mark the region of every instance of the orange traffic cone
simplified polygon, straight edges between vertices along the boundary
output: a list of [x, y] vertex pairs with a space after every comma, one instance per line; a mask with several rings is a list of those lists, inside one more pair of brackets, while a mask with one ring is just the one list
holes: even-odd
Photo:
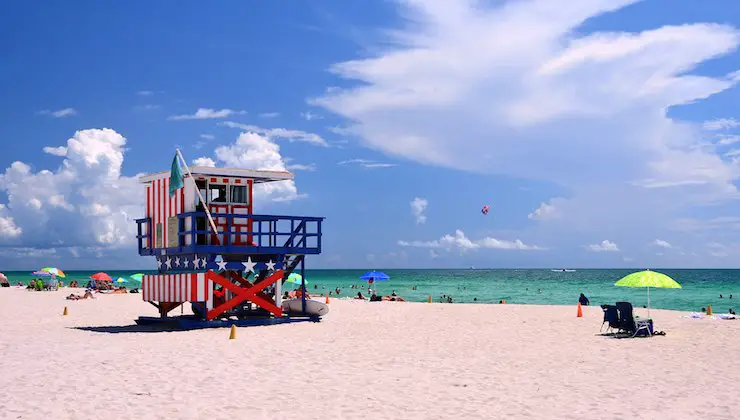
[[330, 300], [328, 292], [326, 295], [325, 303], [328, 304], [330, 303]]
[[577, 317], [583, 317], [582, 308], [582, 306], [580, 302], [579, 301], [577, 308]]
[[712, 315], [712, 310], [711, 305], [708, 305], [707, 307], [706, 314], [708, 315]]
[[63, 316], [67, 316], [68, 314], [68, 309], [65, 305], [63, 312]]
[[232, 324], [230, 330], [229, 340], [232, 340], [236, 339], [236, 326]]
[[428, 296], [428, 301], [426, 302], [431, 303], [432, 303], [432, 296]]

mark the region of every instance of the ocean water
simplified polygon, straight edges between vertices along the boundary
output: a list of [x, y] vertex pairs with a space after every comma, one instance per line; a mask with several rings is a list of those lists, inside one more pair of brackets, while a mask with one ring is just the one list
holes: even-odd
[[[374, 287], [380, 294], [389, 295], [394, 291], [406, 300], [424, 302], [431, 296], [436, 303], [442, 295], [452, 296], [454, 303], [473, 303], [475, 298], [480, 303], [496, 303], [503, 299], [508, 303], [525, 304], [540, 304], [575, 305], [580, 293], [587, 294], [592, 306], [624, 300], [631, 301], [636, 308], [647, 304], [647, 293], [645, 289], [633, 289], [613, 286], [616, 280], [636, 270], [598, 270], [586, 269], [573, 272], [554, 272], [548, 269], [499, 270], [467, 269], [463, 270], [385, 270], [392, 279], [376, 283]], [[698, 311], [710, 304], [714, 312], [727, 312], [730, 307], [740, 311], [740, 270], [701, 270], [668, 269], [659, 271], [670, 276], [682, 285], [682, 289], [650, 289], [651, 308]], [[358, 279], [365, 270], [306, 270], [307, 289], [312, 293], [325, 293], [336, 288], [342, 289], [340, 296], [349, 297], [361, 291], [367, 296], [367, 283]], [[67, 271], [66, 285], [74, 279], [85, 285], [93, 272]], [[15, 284], [19, 281], [25, 284], [34, 277], [28, 272], [5, 272], [11, 283]], [[137, 271], [109, 271], [112, 278], [132, 276]], [[350, 289], [353, 284], [364, 288]]]

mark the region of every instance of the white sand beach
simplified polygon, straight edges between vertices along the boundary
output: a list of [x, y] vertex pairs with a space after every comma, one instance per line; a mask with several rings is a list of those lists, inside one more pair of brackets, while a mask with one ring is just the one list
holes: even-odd
[[[228, 328], [180, 332], [132, 332], [130, 328], [120, 328], [117, 333], [82, 330], [74, 327], [129, 326], [138, 315], [156, 315], [154, 308], [141, 301], [141, 295], [103, 295], [94, 300], [65, 301], [71, 289], [55, 292], [29, 292], [18, 289], [1, 289], [0, 294], [0, 419], [273, 419], [278, 418], [325, 419], [440, 419], [445, 418], [582, 419], [735, 419], [740, 418], [740, 397], [735, 380], [740, 376], [740, 321], [681, 318], [682, 312], [651, 310], [656, 327], [668, 335], [639, 339], [615, 339], [598, 335], [603, 313], [599, 307], [584, 307], [584, 318], [576, 318], [576, 306], [485, 305], [364, 302], [332, 299], [330, 312], [322, 322], [239, 328], [236, 340], [229, 340]], [[66, 305], [70, 315], [61, 316]]]

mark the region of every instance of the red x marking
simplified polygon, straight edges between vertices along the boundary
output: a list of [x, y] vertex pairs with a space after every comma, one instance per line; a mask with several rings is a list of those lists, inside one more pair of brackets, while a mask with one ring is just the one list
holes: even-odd
[[[283, 316], [282, 309], [260, 295], [260, 292], [283, 278], [283, 270], [277, 270], [271, 275], [250, 287], [250, 286], [239, 287], [215, 272], [211, 271], [206, 273], [206, 279], [218, 284], [235, 294], [234, 297], [208, 312], [206, 318], [212, 320], [242, 302], [248, 300], [278, 317]], [[247, 280], [243, 280], [248, 284]]]

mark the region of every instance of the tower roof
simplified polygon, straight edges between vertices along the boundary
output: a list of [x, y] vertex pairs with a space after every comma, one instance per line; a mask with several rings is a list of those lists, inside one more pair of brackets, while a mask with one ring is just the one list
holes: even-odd
[[[234, 168], [221, 168], [196, 166], [189, 168], [193, 176], [197, 178], [198, 175], [205, 176], [212, 176], [251, 179], [256, 183], [262, 183], [289, 180], [294, 179], [294, 175], [290, 172], [286, 171], [274, 171]], [[139, 177], [139, 182], [146, 183], [169, 176], [171, 171], [164, 171], [145, 175]]]

